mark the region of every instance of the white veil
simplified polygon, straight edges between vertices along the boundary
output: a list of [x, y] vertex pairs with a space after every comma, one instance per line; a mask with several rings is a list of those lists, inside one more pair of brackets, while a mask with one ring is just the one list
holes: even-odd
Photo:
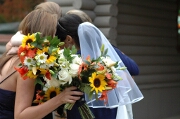
[[[91, 100], [90, 101], [86, 94], [85, 97], [85, 98], [87, 102], [88, 106], [95, 108], [112, 108], [117, 107], [120, 105], [124, 105], [134, 103], [143, 99], [143, 96], [141, 92], [129, 73], [127, 69], [125, 70], [118, 70], [117, 72], [122, 79], [123, 80], [118, 81], [117, 87], [107, 93], [108, 97], [108, 103], [105, 104], [103, 100], [93, 101], [96, 99]], [[100, 48], [104, 43], [105, 49], [108, 49], [108, 53], [107, 53], [111, 58], [114, 61], [119, 61], [120, 67], [124, 67], [124, 65], [120, 58], [110, 43], [100, 30], [95, 26], [92, 24], [88, 22], [83, 22], [85, 23], [80, 24], [78, 28], [78, 33], [80, 45], [81, 52], [81, 56], [84, 58], [86, 58], [89, 54], [90, 56], [90, 57], [95, 59], [99, 57], [101, 54]]]

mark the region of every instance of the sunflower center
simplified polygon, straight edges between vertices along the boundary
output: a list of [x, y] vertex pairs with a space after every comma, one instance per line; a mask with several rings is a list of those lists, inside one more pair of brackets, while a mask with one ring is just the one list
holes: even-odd
[[50, 94], [50, 99], [56, 96], [57, 95], [56, 91], [52, 91]]
[[99, 87], [100, 85], [100, 80], [97, 78], [95, 78], [94, 81], [94, 85], [95, 87]]
[[26, 46], [29, 42], [30, 43], [34, 41], [32, 39], [28, 39], [26, 42]]

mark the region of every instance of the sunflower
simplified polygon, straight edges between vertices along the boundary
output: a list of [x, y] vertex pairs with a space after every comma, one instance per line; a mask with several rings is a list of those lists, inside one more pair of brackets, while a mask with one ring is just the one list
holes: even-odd
[[45, 96], [44, 97], [48, 100], [54, 97], [60, 93], [60, 88], [54, 87], [50, 87], [50, 89], [49, 87], [45, 93]]
[[42, 50], [38, 49], [37, 52], [37, 54], [47, 53], [49, 48], [47, 47], [43, 47], [43, 49]]
[[56, 61], [57, 57], [51, 55], [47, 58], [46, 63], [49, 64], [50, 64]]
[[105, 88], [107, 84], [105, 80], [104, 81], [105, 77], [105, 76], [101, 74], [96, 75], [96, 72], [92, 73], [92, 75], [93, 76], [89, 77], [89, 82], [91, 83], [90, 86], [92, 87], [91, 91], [94, 91], [95, 90], [97, 94], [99, 90], [101, 93], [104, 89], [105, 91]]
[[29, 33], [26, 37], [25, 35], [22, 41], [22, 47], [25, 47], [27, 44], [30, 48], [31, 47], [30, 44], [31, 43], [35, 41], [36, 40], [35, 35], [35, 34], [30, 35]]
[[28, 71], [27, 73], [27, 77], [29, 77], [31, 79], [36, 79], [37, 77], [37, 75], [34, 75], [32, 71]]

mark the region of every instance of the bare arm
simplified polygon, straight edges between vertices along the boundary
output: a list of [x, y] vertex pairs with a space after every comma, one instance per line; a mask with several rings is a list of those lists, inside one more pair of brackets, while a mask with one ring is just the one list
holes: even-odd
[[35, 88], [34, 84], [35, 80], [31, 79], [22, 80], [20, 77], [21, 76], [18, 76], [16, 92], [15, 110], [15, 119], [40, 119], [42, 118], [54, 110], [59, 106], [65, 103], [76, 103], [74, 102], [80, 98], [81, 97], [71, 96], [74, 95], [82, 95], [82, 93], [81, 92], [73, 91], [71, 91], [76, 89], [76, 87], [71, 87], [66, 89], [58, 95], [57, 96], [42, 104], [37, 106], [31, 106], [33, 98], [34, 92], [34, 88]]

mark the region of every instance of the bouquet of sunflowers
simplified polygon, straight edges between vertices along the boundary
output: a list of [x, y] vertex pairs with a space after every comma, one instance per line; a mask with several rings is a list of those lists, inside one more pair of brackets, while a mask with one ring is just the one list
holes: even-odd
[[[108, 91], [115, 88], [118, 81], [123, 79], [116, 74], [116, 70], [122, 70], [126, 67], [122, 67], [119, 69], [117, 69], [118, 65], [118, 62], [113, 61], [107, 55], [108, 50], [103, 48], [104, 46], [101, 47], [101, 55], [96, 59], [91, 59], [89, 55], [85, 60], [77, 54], [77, 49], [73, 46], [71, 49], [67, 48], [60, 50], [60, 46], [64, 44], [64, 43], [60, 41], [57, 37], [53, 37], [53, 38], [49, 36], [45, 37], [41, 37], [39, 32], [34, 34], [29, 34], [22, 39], [22, 44], [19, 48], [18, 55], [21, 61], [20, 68], [15, 68], [21, 75], [24, 80], [28, 78], [32, 79], [36, 79], [36, 83], [41, 84], [43, 88], [39, 91], [37, 91], [35, 103], [39, 103], [40, 104], [52, 98], [58, 94], [62, 91], [67, 87], [72, 86], [76, 86], [81, 91], [87, 94], [90, 100], [94, 94], [97, 100], [102, 100], [106, 103], [108, 99], [107, 95]], [[79, 111], [83, 119], [93, 119], [94, 117], [87, 105], [84, 103], [79, 107]], [[73, 106], [73, 104], [65, 104], [65, 108], [70, 110]], [[98, 95], [100, 92], [102, 96], [98, 97]]]

